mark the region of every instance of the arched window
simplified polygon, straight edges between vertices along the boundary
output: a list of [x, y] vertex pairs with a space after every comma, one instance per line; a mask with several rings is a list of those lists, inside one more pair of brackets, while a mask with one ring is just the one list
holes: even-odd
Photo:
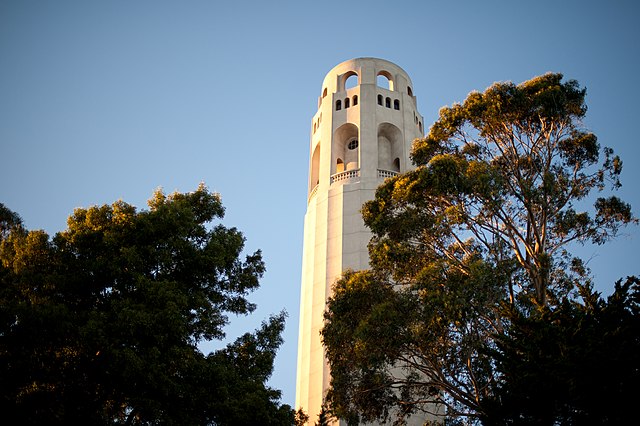
[[349, 98], [345, 98], [344, 103], [344, 105], [345, 109], [350, 107], [350, 100]]
[[336, 164], [336, 173], [340, 173], [344, 171], [344, 163], [342, 159], [340, 158], [338, 158]]
[[[359, 131], [357, 126], [352, 123], [344, 123], [339, 128], [334, 131], [332, 141], [332, 157], [331, 165], [337, 169], [338, 165], [337, 159], [341, 159], [343, 162], [345, 171], [355, 170], [359, 169], [359, 149], [357, 149], [357, 144]], [[337, 173], [336, 171], [332, 170], [332, 173]], [[353, 149], [349, 149], [355, 145], [356, 145]]]
[[389, 72], [385, 71], [380, 71], [377, 76], [376, 82], [377, 86], [393, 91], [394, 89], [392, 76]]
[[388, 96], [385, 100], [385, 105], [387, 108], [391, 108], [391, 100]]
[[413, 96], [412, 90], [410, 86], [407, 87], [407, 92], [409, 96]]
[[322, 96], [323, 98], [327, 96], [327, 88], [324, 88]]
[[382, 106], [383, 104], [383, 96], [379, 94], [377, 98], [378, 102], [378, 105]]
[[404, 155], [404, 139], [399, 128], [392, 124], [388, 123], [381, 123], [378, 127], [377, 139], [378, 145], [378, 169], [388, 171], [399, 172], [399, 167], [400, 160]]
[[319, 141], [316, 147], [311, 158], [311, 169], [309, 185], [309, 193], [311, 193], [314, 188], [319, 182], [319, 170], [320, 148], [320, 143]]
[[394, 100], [394, 109], [396, 110], [400, 110], [400, 107], [399, 100], [395, 99], [397, 100]]
[[359, 96], [355, 95], [353, 97], [353, 106], [354, 106], [358, 105], [358, 97]]
[[419, 122], [419, 130], [421, 134], [423, 131], [422, 122]]
[[358, 74], [354, 73], [348, 76], [345, 81], [345, 90], [348, 89], [355, 87], [358, 85]]
[[341, 110], [342, 106], [341, 100], [337, 100], [336, 103], [336, 110]]

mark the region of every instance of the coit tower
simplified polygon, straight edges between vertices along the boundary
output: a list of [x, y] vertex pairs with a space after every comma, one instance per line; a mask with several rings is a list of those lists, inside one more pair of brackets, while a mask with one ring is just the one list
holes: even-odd
[[423, 117], [419, 114], [411, 80], [405, 71], [389, 61], [373, 58], [358, 58], [346, 61], [334, 67], [324, 78], [318, 102], [318, 109], [312, 120], [311, 131], [307, 211], [305, 216], [297, 372], [296, 407], [301, 408], [310, 416], [309, 424], [315, 424], [330, 380], [330, 375], [319, 333], [323, 325], [323, 312], [333, 284], [345, 269], [368, 269], [368, 254], [367, 247], [371, 234], [364, 225], [360, 211], [364, 202], [373, 199], [377, 187], [387, 178], [408, 170], [411, 166], [409, 155], [412, 141], [423, 136]]

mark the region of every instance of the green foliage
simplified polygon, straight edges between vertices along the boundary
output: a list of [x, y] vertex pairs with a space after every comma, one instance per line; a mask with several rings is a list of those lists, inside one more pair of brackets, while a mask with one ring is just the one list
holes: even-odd
[[11, 230], [22, 225], [22, 221], [20, 217], [14, 212], [7, 208], [4, 204], [0, 203], [0, 238], [6, 238]]
[[[416, 169], [387, 180], [378, 188], [375, 199], [363, 205], [363, 219], [374, 235], [369, 245], [371, 271], [344, 274], [329, 302], [322, 334], [333, 377], [327, 400], [332, 413], [353, 422], [406, 416], [415, 411], [435, 412], [450, 421], [467, 422], [488, 421], [489, 405], [495, 403], [509, 377], [498, 369], [499, 341], [504, 336], [519, 336], [521, 324], [505, 307], [525, 318], [536, 318], [537, 312], [575, 303], [581, 288], [590, 285], [589, 272], [582, 260], [570, 254], [571, 244], [603, 244], [616, 236], [623, 225], [638, 223], [628, 204], [614, 196], [602, 194], [588, 209], [590, 194], [620, 188], [621, 160], [608, 148], [601, 149], [594, 134], [580, 126], [587, 109], [584, 100], [586, 91], [574, 81], [562, 82], [562, 74], [546, 74], [521, 84], [497, 83], [482, 93], [472, 92], [463, 103], [444, 108], [424, 139], [414, 141], [412, 156]], [[568, 316], [567, 328], [580, 318]]]
[[640, 376], [638, 366], [640, 362], [640, 280], [630, 276], [624, 283], [618, 282], [612, 295], [604, 300], [588, 286], [581, 286], [579, 300], [565, 300], [554, 308], [538, 307], [529, 315], [524, 315], [511, 306], [505, 306], [504, 315], [513, 323], [508, 332], [498, 337], [494, 355], [497, 361], [497, 372], [502, 378], [499, 390], [482, 403], [486, 409], [483, 423], [493, 425], [513, 424], [524, 425], [543, 424], [610, 425], [633, 424], [636, 416], [627, 403], [640, 396], [637, 386]]
[[603, 149], [604, 161], [598, 165], [600, 148], [596, 136], [580, 127], [580, 121], [586, 112], [584, 97], [586, 93], [574, 80], [563, 83], [561, 74], [546, 74], [516, 86], [511, 83], [496, 83], [483, 93], [472, 92], [464, 102], [441, 110], [439, 119], [432, 127], [426, 138], [415, 142], [412, 156], [418, 169], [385, 183], [374, 200], [365, 205], [364, 218], [375, 234], [374, 245], [386, 243], [386, 239], [396, 240], [395, 227], [409, 227], [416, 238], [448, 256], [467, 251], [468, 244], [478, 244], [490, 255], [505, 251], [515, 259], [524, 272], [524, 281], [511, 283], [512, 287], [532, 289], [539, 303], [545, 304], [549, 292], [564, 291], [563, 264], [572, 261], [563, 257], [565, 246], [573, 242], [602, 244], [616, 235], [621, 225], [636, 222], [629, 205], [615, 197], [599, 198], [594, 207], [594, 212], [576, 211], [576, 202], [582, 200], [594, 190], [603, 190], [607, 182], [616, 190], [623, 164], [611, 149]]
[[68, 228], [51, 239], [43, 232], [22, 230], [18, 216], [2, 209], [2, 237], [0, 247], [0, 406], [4, 413], [24, 424], [220, 424], [295, 424], [295, 414], [289, 406], [279, 406], [280, 392], [266, 386], [284, 325], [284, 314], [273, 317], [253, 334], [246, 334], [225, 349], [206, 356], [197, 349], [199, 341], [222, 338], [229, 314], [248, 314], [256, 308], [245, 297], [257, 287], [265, 268], [259, 251], [241, 258], [245, 239], [238, 230], [213, 223], [225, 214], [219, 197], [201, 185], [194, 193], [164, 195], [158, 190], [149, 202], [149, 211], [139, 211], [124, 202], [75, 210], [68, 222]]

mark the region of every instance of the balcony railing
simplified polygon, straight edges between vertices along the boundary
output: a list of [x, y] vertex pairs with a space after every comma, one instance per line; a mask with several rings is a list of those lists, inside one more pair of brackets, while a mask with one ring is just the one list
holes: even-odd
[[393, 177], [399, 174], [399, 172], [381, 169], [378, 169], [378, 178], [388, 178]]
[[[330, 177], [330, 183], [333, 184], [333, 183], [347, 180], [361, 176], [360, 175], [360, 169], [355, 169], [341, 172], [335, 174]], [[388, 170], [378, 169], [378, 178], [388, 178], [396, 176], [400, 173], [399, 172]], [[308, 203], [317, 193], [319, 184], [316, 184], [309, 194], [308, 199]]]
[[317, 183], [311, 191], [308, 197], [308, 203], [309, 203], [311, 199], [315, 196], [318, 190], [319, 185]]
[[360, 176], [360, 169], [357, 169], [353, 170], [349, 170], [338, 173], [335, 174], [331, 176], [331, 180], [330, 183], [333, 184], [333, 183], [349, 179]]

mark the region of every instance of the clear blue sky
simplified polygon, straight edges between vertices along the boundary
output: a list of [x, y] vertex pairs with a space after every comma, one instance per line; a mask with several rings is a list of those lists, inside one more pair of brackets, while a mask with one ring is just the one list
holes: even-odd
[[[250, 251], [262, 248], [268, 269], [260, 289], [251, 297], [260, 307], [252, 317], [234, 319], [229, 338], [256, 327], [267, 315], [286, 309], [289, 315], [284, 344], [278, 355], [272, 385], [283, 390], [283, 403], [294, 403], [303, 217], [305, 212], [310, 128], [323, 78], [333, 66], [352, 57], [373, 56], [393, 61], [409, 73], [426, 125], [435, 121], [439, 107], [463, 100], [471, 90], [483, 90], [496, 80], [520, 82], [548, 71], [561, 72], [587, 86], [589, 111], [584, 124], [598, 135], [602, 144], [614, 148], [624, 161], [623, 189], [618, 193], [639, 210], [640, 156], [637, 126], [640, 119], [640, 47], [639, 3], [632, 1], [289, 1], [70, 1], [3, 0], [0, 4], [0, 201], [22, 216], [28, 227], [53, 233], [65, 229], [66, 219], [75, 207], [109, 203], [121, 199], [142, 208], [157, 186], [168, 192], [194, 190], [201, 181], [221, 194], [228, 213], [223, 223], [243, 230]], [[610, 246], [583, 248], [602, 291], [608, 292], [617, 278], [639, 273], [640, 231], [635, 227]]]

